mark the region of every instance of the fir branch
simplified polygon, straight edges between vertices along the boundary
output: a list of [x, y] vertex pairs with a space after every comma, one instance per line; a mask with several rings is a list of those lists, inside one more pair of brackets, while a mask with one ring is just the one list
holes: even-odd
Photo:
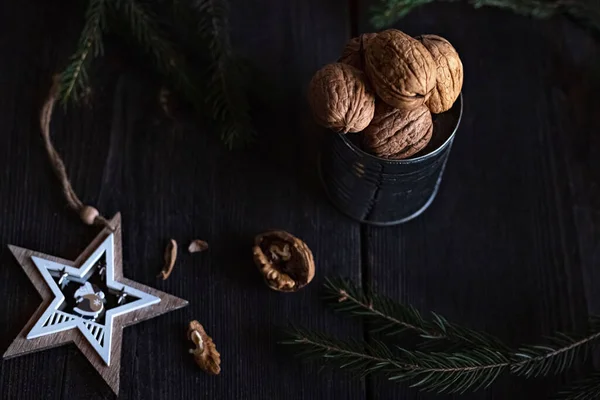
[[156, 16], [146, 7], [141, 3], [136, 0], [115, 0], [115, 6], [117, 11], [122, 11], [122, 13], [117, 12], [122, 18], [126, 18], [125, 22], [129, 25], [132, 34], [142, 48], [153, 57], [156, 65], [161, 72], [174, 80], [176, 88], [193, 97], [193, 92], [195, 88], [189, 76], [187, 66], [177, 52], [165, 33], [159, 27]]
[[427, 353], [419, 351], [413, 351], [403, 350], [404, 359], [412, 367], [406, 372], [391, 376], [390, 380], [411, 381], [410, 386], [425, 391], [434, 391], [438, 393], [463, 393], [467, 391], [476, 391], [490, 386], [510, 364], [505, 355], [499, 352], [485, 348], [479, 348], [455, 353]]
[[220, 121], [221, 138], [229, 148], [251, 142], [255, 135], [249, 112], [249, 104], [246, 97], [244, 79], [240, 64], [234, 56], [231, 47], [227, 15], [228, 11], [226, 0], [198, 0], [193, 2], [192, 7], [197, 19], [195, 30], [196, 34], [204, 41], [208, 43], [210, 58], [210, 78], [207, 89], [206, 103], [211, 106], [214, 120]]
[[428, 321], [424, 319], [417, 309], [409, 305], [402, 304], [384, 296], [379, 295], [371, 290], [368, 293], [345, 279], [327, 279], [325, 284], [325, 297], [330, 307], [339, 312], [346, 313], [352, 316], [367, 317], [375, 327], [374, 332], [384, 333], [388, 335], [397, 335], [407, 331], [416, 332], [421, 338], [431, 341], [445, 340], [455, 344], [466, 344], [487, 346], [503, 352], [509, 349], [498, 339], [490, 335], [453, 324], [438, 314], [432, 312], [432, 320]]
[[514, 362], [511, 366], [511, 373], [528, 377], [545, 376], [551, 374], [560, 374], [571, 367], [582, 352], [585, 358], [588, 353], [586, 350], [592, 343], [600, 338], [600, 331], [592, 329], [587, 336], [577, 339], [561, 333], [556, 334], [555, 336], [548, 339], [549, 344], [543, 345], [535, 345], [522, 347], [513, 354]]
[[[550, 0], [546, 1], [540, 0], [464, 0], [477, 8], [487, 6], [500, 8], [509, 10], [519, 14], [536, 18], [548, 18], [556, 15], [563, 14], [570, 16], [579, 21], [584, 25], [600, 32], [600, 6], [597, 2], [581, 0]], [[372, 12], [371, 23], [378, 29], [391, 25], [408, 14], [416, 8], [426, 4], [432, 3], [436, 0], [382, 0], [378, 6], [373, 7]], [[457, 2], [462, 0], [438, 0], [448, 2]]]
[[462, 393], [468, 390], [476, 390], [487, 387], [509, 366], [509, 360], [501, 353], [486, 349], [479, 349], [457, 353], [429, 353], [399, 349], [399, 354], [395, 354], [384, 344], [380, 342], [370, 344], [353, 341], [344, 341], [329, 337], [323, 334], [302, 329], [293, 329], [290, 334], [290, 340], [281, 343], [302, 347], [299, 355], [305, 358], [323, 358], [327, 361], [334, 362], [343, 368], [364, 374], [375, 372], [385, 373], [391, 381], [407, 381], [414, 387], [424, 391], [435, 391], [439, 393]]
[[579, 380], [577, 380], [560, 391], [554, 398], [556, 400], [595, 400], [600, 398], [600, 371], [597, 371]]
[[70, 99], [77, 100], [80, 96], [80, 91], [87, 85], [88, 77], [87, 68], [90, 61], [90, 56], [94, 57], [103, 54], [102, 33], [106, 25], [106, 0], [89, 0], [85, 15], [85, 23], [78, 42], [78, 47], [75, 53], [71, 56], [69, 65], [61, 72], [60, 81], [59, 97], [64, 107]]
[[511, 353], [504, 353], [495, 349], [482, 346], [471, 348], [457, 352], [428, 352], [398, 348], [399, 354], [394, 354], [383, 342], [377, 342], [373, 345], [365, 342], [338, 340], [317, 332], [294, 328], [289, 335], [291, 339], [281, 343], [302, 347], [299, 355], [308, 358], [322, 357], [330, 362], [335, 361], [342, 368], [347, 368], [365, 374], [377, 371], [386, 373], [390, 380], [409, 382], [411, 386], [424, 391], [434, 391], [438, 393], [462, 393], [488, 387], [504, 372], [527, 377], [547, 376], [561, 373], [573, 365], [577, 357], [589, 344], [600, 336], [598, 332], [576, 341], [560, 334], [553, 338], [552, 343], [562, 343], [563, 347], [543, 346], [534, 346]]
[[328, 297], [337, 310], [355, 316], [365, 316], [371, 318], [393, 333], [409, 330], [418, 333], [420, 337], [427, 339], [450, 339], [461, 344], [460, 350], [432, 352], [398, 347], [395, 354], [382, 342], [343, 341], [303, 329], [292, 329], [291, 339], [283, 343], [301, 347], [301, 355], [312, 357], [322, 357], [329, 361], [338, 361], [342, 366], [365, 374], [376, 371], [386, 373], [391, 380], [408, 381], [412, 386], [424, 391], [447, 392], [458, 392], [473, 391], [489, 386], [504, 372], [528, 378], [560, 374], [570, 368], [589, 353], [590, 346], [600, 339], [600, 317], [590, 317], [588, 335], [577, 337], [559, 333], [547, 339], [544, 345], [524, 346], [515, 351], [488, 339], [493, 337], [452, 324], [438, 314], [433, 314], [433, 321], [427, 321], [413, 308], [372, 293], [367, 296], [363, 291], [346, 281], [328, 279], [326, 285]]
[[353, 340], [342, 340], [331, 337], [319, 332], [311, 331], [301, 328], [291, 327], [288, 332], [289, 339], [281, 342], [281, 344], [295, 346], [300, 348], [298, 356], [307, 359], [318, 359], [322, 358], [326, 361], [335, 361], [341, 369], [346, 369], [363, 373], [368, 373], [378, 371], [387, 372], [402, 371], [409, 367], [395, 359], [390, 349], [382, 343], [377, 341], [375, 345]]

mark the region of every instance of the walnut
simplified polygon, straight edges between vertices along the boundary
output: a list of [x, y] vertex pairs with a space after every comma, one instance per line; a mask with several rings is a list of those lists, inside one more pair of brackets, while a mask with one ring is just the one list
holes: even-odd
[[218, 375], [221, 370], [221, 358], [211, 337], [206, 332], [203, 327], [198, 321], [194, 320], [189, 323], [188, 332], [188, 338], [195, 343], [196, 348], [189, 350], [190, 354], [193, 354], [196, 364], [207, 373], [213, 375]]
[[436, 83], [436, 65], [429, 51], [418, 41], [398, 30], [390, 29], [380, 33], [370, 41], [365, 50], [365, 71], [372, 83], [375, 91], [380, 98], [393, 107], [401, 109], [415, 109], [426, 102]]
[[[341, 56], [338, 61], [352, 66], [360, 70], [364, 70], [364, 50], [368, 45], [369, 41], [377, 35], [376, 33], [366, 33], [351, 39], [347, 43], [344, 48]], [[361, 47], [361, 41], [362, 43], [362, 50]]]
[[416, 37], [428, 50], [431, 54], [437, 66], [437, 74], [436, 85], [429, 99], [426, 103], [432, 113], [441, 113], [447, 111], [451, 108], [458, 97], [462, 89], [463, 79], [463, 65], [457, 52], [451, 44], [445, 39], [436, 35], [423, 35]]
[[375, 103], [374, 95], [368, 87], [364, 73], [353, 67], [342, 63], [335, 63], [327, 65], [315, 73], [309, 85], [308, 98], [315, 118], [318, 124], [336, 131], [345, 133], [361, 131], [368, 126], [373, 116]]
[[431, 114], [428, 108], [424, 104], [413, 110], [398, 110], [380, 101], [377, 105], [373, 121], [363, 133], [363, 143], [365, 148], [378, 156], [393, 159], [402, 159], [410, 157], [424, 148], [432, 138], [433, 126]]
[[295, 292], [310, 283], [314, 276], [315, 268], [313, 256], [311, 251], [305, 243], [291, 234], [284, 231], [269, 231], [256, 236], [253, 251], [254, 261], [257, 266], [263, 275], [266, 282], [269, 287], [275, 290], [285, 292]]

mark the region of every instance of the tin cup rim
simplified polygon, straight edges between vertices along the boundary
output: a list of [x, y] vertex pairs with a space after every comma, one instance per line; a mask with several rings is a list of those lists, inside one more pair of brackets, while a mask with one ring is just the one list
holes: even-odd
[[349, 147], [352, 151], [366, 158], [370, 158], [379, 162], [395, 165], [406, 165], [415, 163], [426, 160], [438, 154], [451, 143], [461, 123], [463, 112], [463, 95], [461, 91], [457, 100], [459, 101], [459, 114], [452, 132], [444, 142], [429, 152], [418, 157], [398, 160], [384, 158], [368, 153], [357, 146], [348, 139], [346, 134], [335, 133], [341, 138], [345, 145]]

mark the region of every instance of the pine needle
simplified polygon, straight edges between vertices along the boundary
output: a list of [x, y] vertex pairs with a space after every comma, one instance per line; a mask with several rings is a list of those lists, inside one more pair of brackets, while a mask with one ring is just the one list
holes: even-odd
[[227, 15], [228, 15], [228, 8], [225, 0], [197, 0], [192, 2], [192, 11], [197, 20], [195, 28], [195, 32], [200, 41], [208, 43], [210, 58], [210, 78], [206, 89], [207, 93], [205, 103], [212, 108], [213, 118], [220, 124], [221, 138], [229, 148], [244, 145], [252, 141], [255, 135], [251, 122], [248, 103], [245, 91], [245, 81], [239, 60], [234, 57], [231, 48]]
[[430, 346], [435, 342], [450, 342], [456, 344], [462, 344], [481, 345], [495, 348], [504, 351], [509, 350], [499, 339], [487, 334], [453, 324], [437, 313], [431, 313], [431, 320], [426, 320], [417, 309], [409, 305], [402, 304], [384, 296], [378, 294], [372, 290], [365, 291], [348, 281], [339, 278], [331, 279], [327, 278], [324, 286], [325, 290], [325, 297], [330, 307], [337, 311], [351, 316], [367, 318], [373, 327], [373, 333], [382, 333], [389, 336], [402, 334], [406, 332], [412, 332], [418, 334], [425, 342], [422, 346]]
[[600, 371], [597, 371], [585, 377], [572, 383], [561, 390], [552, 399], [559, 400], [596, 400], [600, 398]]
[[88, 82], [88, 77], [87, 68], [91, 58], [97, 57], [103, 53], [102, 33], [106, 25], [106, 0], [89, 0], [88, 6], [85, 15], [86, 21], [80, 36], [77, 50], [71, 57], [70, 62], [60, 76], [60, 82], [59, 97], [64, 107], [71, 98], [76, 101], [79, 99], [81, 90], [85, 88]]
[[[600, 33], [600, 3], [595, 0], [550, 0], [546, 1], [540, 0], [462, 0], [472, 5], [476, 8], [488, 6], [506, 9], [522, 15], [543, 19], [562, 14], [573, 18], [585, 26], [593, 29]], [[378, 29], [391, 25], [418, 7], [437, 1], [435, 0], [381, 0], [379, 4], [372, 8], [371, 24]], [[461, 0], [438, 0], [446, 2], [457, 2]]]
[[590, 331], [587, 336], [579, 338], [573, 337], [562, 333], [558, 333], [554, 336], [547, 339], [545, 345], [537, 345], [523, 346], [514, 352], [511, 368], [513, 374], [529, 377], [547, 376], [548, 375], [559, 374], [571, 368], [578, 359], [580, 355], [585, 358], [588, 354], [589, 346], [600, 338], [600, 333], [597, 326], [590, 326]]
[[131, 30], [132, 35], [143, 49], [152, 56], [159, 71], [169, 77], [174, 79], [176, 87], [189, 93], [195, 89], [188, 74], [188, 67], [185, 63], [168, 38], [167, 34], [161, 30], [157, 23], [157, 19], [153, 12], [137, 0], [116, 0], [115, 3], [117, 14], [124, 18]]

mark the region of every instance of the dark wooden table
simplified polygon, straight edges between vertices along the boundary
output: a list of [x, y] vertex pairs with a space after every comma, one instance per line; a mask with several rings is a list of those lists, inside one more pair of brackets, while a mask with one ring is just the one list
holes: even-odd
[[[465, 111], [438, 198], [424, 216], [392, 229], [362, 226], [341, 215], [326, 199], [316, 178], [315, 161], [321, 132], [311, 120], [305, 100], [305, 87], [315, 69], [337, 58], [346, 40], [356, 33], [369, 31], [367, 4], [337, 0], [233, 0], [231, 22], [235, 47], [254, 64], [266, 88], [253, 93], [255, 123], [261, 137], [252, 149], [239, 152], [226, 151], [210, 130], [170, 121], [157, 111], [155, 82], [150, 81], [135, 64], [125, 63], [95, 93], [91, 106], [54, 117], [54, 137], [79, 195], [107, 214], [123, 212], [125, 276], [189, 300], [189, 307], [124, 330], [120, 399], [449, 399], [455, 396], [424, 395], [377, 377], [359, 380], [344, 372], [294, 360], [288, 349], [277, 345], [281, 327], [290, 322], [344, 336], [361, 338], [365, 327], [327, 311], [319, 297], [321, 285], [327, 275], [339, 274], [373, 286], [393, 298], [411, 303], [423, 311], [433, 310], [470, 327], [484, 329], [513, 344], [532, 342], [556, 330], [581, 330], [589, 313], [600, 313], [600, 198], [599, 41], [566, 19], [535, 21], [496, 9], [475, 10], [464, 4], [438, 4], [421, 8], [396, 26], [410, 34], [437, 33], [447, 37], [461, 53], [465, 71]], [[0, 348], [6, 348], [40, 303], [37, 293], [6, 247], [8, 243], [74, 259], [98, 230], [82, 225], [65, 205], [48, 164], [39, 133], [37, 113], [51, 76], [72, 52], [82, 21], [82, 6], [73, 0], [61, 8], [46, 1], [18, 0], [0, 5], [0, 291], [3, 301], [0, 316]], [[74, 399], [113, 398], [111, 391], [73, 345], [0, 362], [0, 398], [5, 399]], [[287, 229], [308, 241], [318, 264], [314, 282], [298, 294], [286, 295], [267, 290], [251, 261], [252, 236], [269, 228]], [[187, 352], [186, 323], [193, 318], [201, 321], [215, 340], [222, 355], [222, 375], [211, 378], [197, 369]], [[564, 378], [527, 381], [506, 376], [489, 389], [463, 399], [545, 399]], [[164, 247], [170, 237], [185, 245], [192, 238], [206, 239], [212, 246], [207, 254], [182, 255], [169, 281], [157, 281]]]

